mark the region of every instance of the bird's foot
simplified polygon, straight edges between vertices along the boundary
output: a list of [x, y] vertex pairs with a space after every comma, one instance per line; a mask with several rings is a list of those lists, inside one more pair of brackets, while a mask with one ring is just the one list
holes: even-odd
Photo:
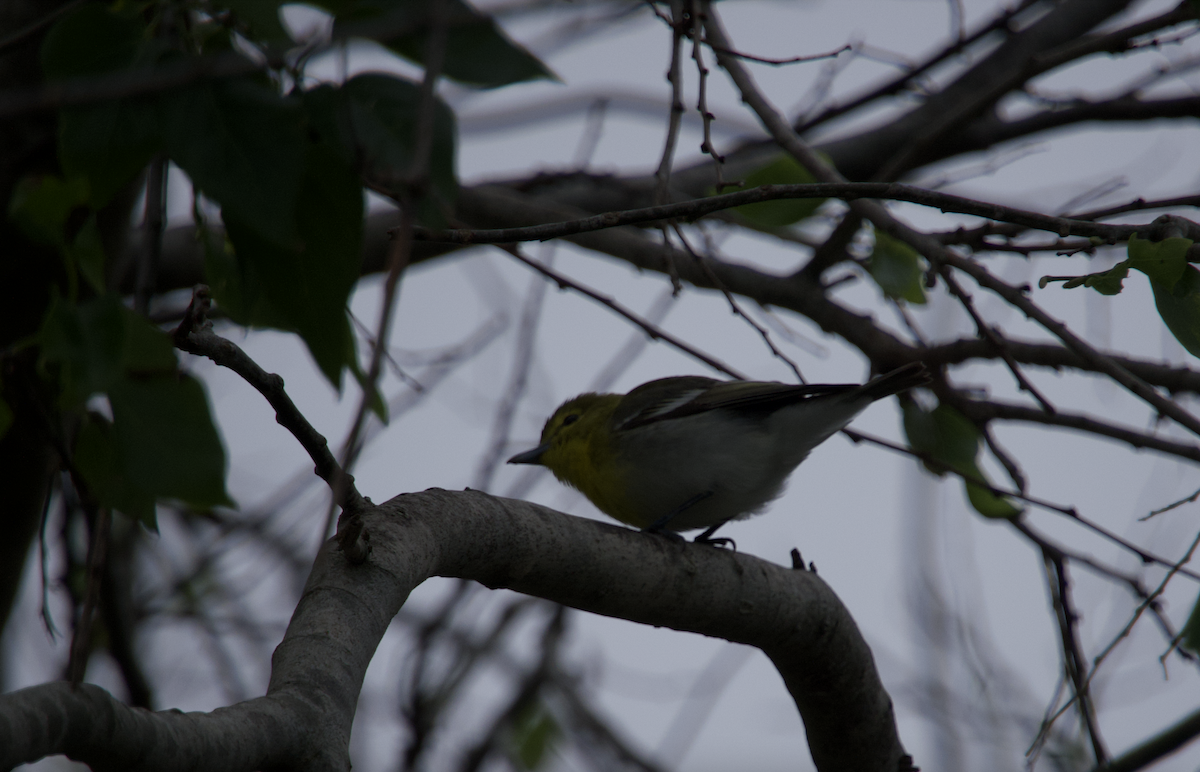
[[732, 538], [724, 537], [706, 537], [702, 534], [694, 539], [694, 543], [705, 544], [718, 548], [728, 548], [733, 552], [737, 552], [737, 547], [736, 543]]

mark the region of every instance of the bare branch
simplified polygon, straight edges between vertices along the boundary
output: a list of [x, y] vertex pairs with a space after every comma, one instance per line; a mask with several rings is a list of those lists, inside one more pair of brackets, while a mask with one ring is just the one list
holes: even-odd
[[329, 485], [331, 489], [342, 493], [337, 503], [347, 509], [355, 510], [363, 505], [363, 500], [354, 485], [353, 478], [346, 474], [329, 449], [326, 440], [306, 419], [285, 392], [283, 380], [280, 376], [266, 372], [236, 345], [212, 332], [211, 323], [206, 319], [210, 301], [209, 289], [200, 284], [195, 289], [192, 302], [184, 319], [174, 333], [173, 339], [176, 347], [188, 353], [209, 358], [217, 364], [232, 370], [263, 395], [276, 413], [276, 420], [298, 440], [315, 464], [315, 473]]
[[578, 283], [562, 274], [525, 256], [515, 246], [499, 245], [520, 261], [554, 281], [561, 287], [573, 289], [606, 306], [643, 329], [652, 339], [661, 340], [718, 371], [740, 380], [747, 380], [746, 376], [643, 319], [614, 300]]
[[598, 214], [567, 221], [504, 229], [414, 229], [414, 238], [423, 241], [463, 244], [494, 244], [553, 239], [627, 225], [645, 225], [663, 220], [681, 219], [694, 220], [709, 214], [749, 204], [782, 199], [837, 198], [848, 202], [869, 199], [905, 201], [956, 213], [977, 216], [1059, 234], [1092, 237], [1111, 243], [1126, 241], [1135, 233], [1145, 239], [1157, 239], [1169, 229], [1183, 229], [1184, 235], [1200, 241], [1200, 225], [1177, 217], [1152, 224], [1112, 225], [1049, 215], [896, 183], [856, 183], [840, 181], [813, 184], [765, 185], [747, 190], [676, 203]]

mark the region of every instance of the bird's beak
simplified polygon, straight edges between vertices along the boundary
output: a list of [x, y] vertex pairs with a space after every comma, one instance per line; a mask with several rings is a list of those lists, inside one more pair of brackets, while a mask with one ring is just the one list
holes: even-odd
[[541, 457], [550, 447], [549, 443], [545, 443], [535, 448], [517, 454], [508, 459], [506, 463], [513, 464], [540, 464]]

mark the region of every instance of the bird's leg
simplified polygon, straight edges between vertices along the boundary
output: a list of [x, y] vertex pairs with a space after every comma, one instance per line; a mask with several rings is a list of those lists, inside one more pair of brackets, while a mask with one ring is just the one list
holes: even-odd
[[708, 544], [717, 547], [728, 546], [733, 551], [737, 551], [736, 543], [732, 538], [722, 537], [713, 538], [712, 534], [731, 519], [730, 518], [719, 522], [711, 526], [693, 540], [695, 543]]
[[669, 523], [680, 513], [712, 495], [712, 491], [706, 491], [690, 498], [681, 505], [657, 520], [649, 526], [643, 529], [643, 532], [659, 534], [675, 540], [683, 540], [677, 532], [666, 530]]

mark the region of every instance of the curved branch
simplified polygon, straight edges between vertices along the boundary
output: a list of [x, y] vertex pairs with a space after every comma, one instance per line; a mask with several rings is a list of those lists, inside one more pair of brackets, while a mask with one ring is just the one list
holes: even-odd
[[173, 334], [174, 346], [194, 355], [207, 357], [217, 364], [232, 370], [263, 395], [276, 413], [276, 421], [295, 437], [314, 462], [316, 475], [326, 481], [335, 495], [337, 504], [351, 511], [357, 511], [364, 503], [351, 475], [347, 474], [329, 449], [326, 438], [317, 431], [294, 404], [284, 389], [283, 379], [278, 374], [268, 373], [235, 344], [213, 333], [207, 317], [211, 303], [209, 289], [206, 285], [197, 285], [183, 320]]
[[431, 575], [470, 578], [492, 588], [507, 588], [599, 614], [718, 637], [762, 648], [779, 670], [804, 720], [810, 748], [818, 770], [902, 770], [911, 764], [898, 738], [890, 699], [880, 683], [869, 648], [838, 597], [815, 574], [700, 545], [680, 543], [477, 492], [432, 490], [398, 497], [362, 515], [374, 549], [367, 563], [352, 565], [336, 551], [336, 539], [324, 544], [284, 638], [275, 652], [268, 695], [208, 714], [154, 713], [122, 706], [100, 689], [88, 685], [73, 693], [65, 683], [36, 686], [0, 698], [0, 768], [60, 752], [101, 769], [149, 770], [208, 769], [226, 772], [283, 767], [303, 770], [347, 769], [346, 743], [364, 673], [383, 634], [411, 591]]

